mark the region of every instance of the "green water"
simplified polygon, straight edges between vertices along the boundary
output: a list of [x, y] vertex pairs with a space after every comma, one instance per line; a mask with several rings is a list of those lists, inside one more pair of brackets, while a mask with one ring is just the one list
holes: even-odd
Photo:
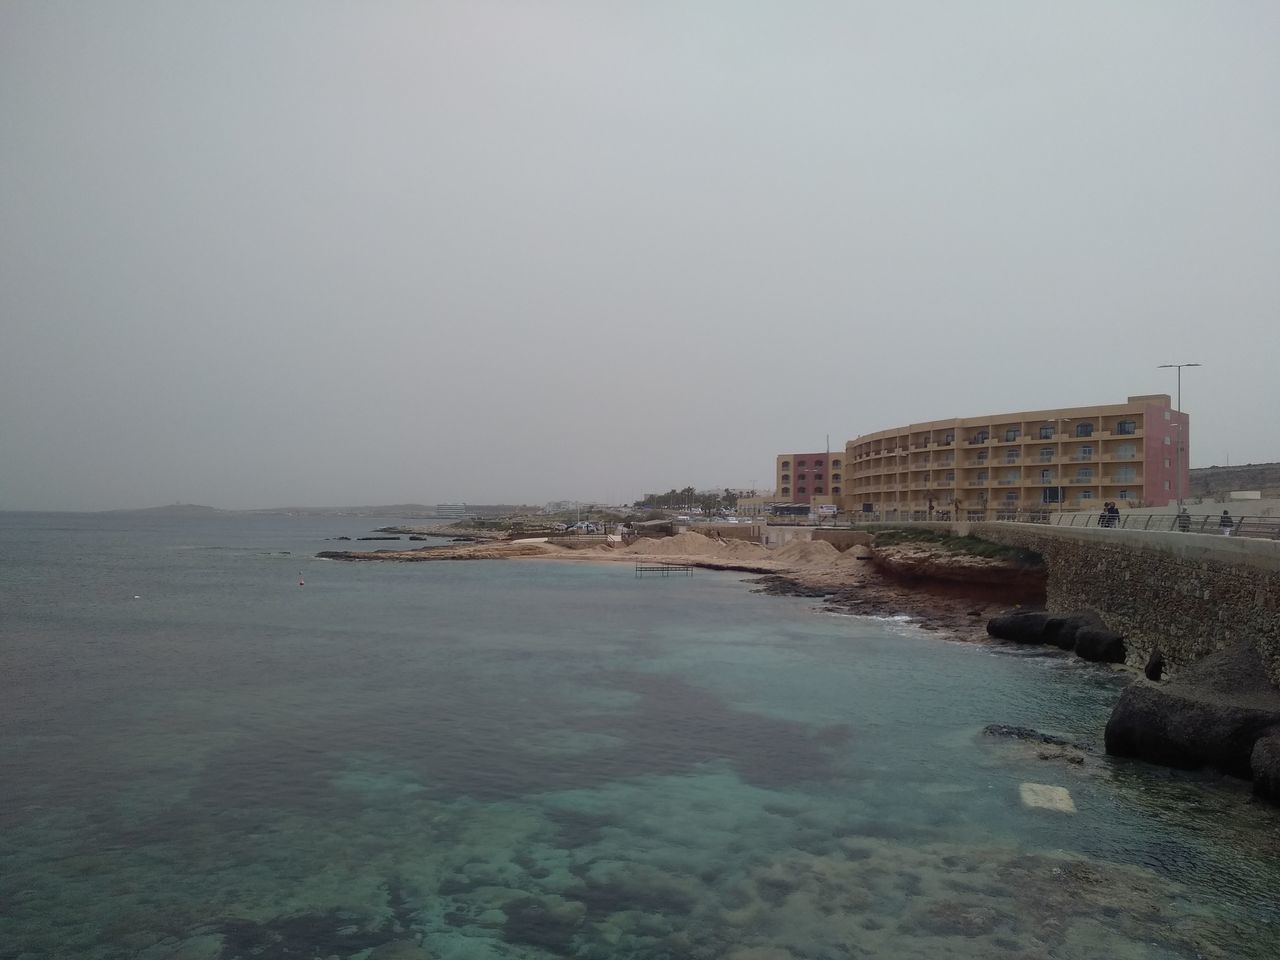
[[[385, 521], [237, 518], [181, 523], [123, 518], [0, 516], [0, 958], [139, 958], [721, 958], [740, 960], [855, 957], [1160, 958], [1277, 957], [1279, 817], [1251, 801], [1245, 784], [1183, 776], [1090, 754], [1081, 765], [980, 735], [987, 723], [1025, 724], [1095, 745], [1124, 676], [1058, 656], [941, 641], [905, 622], [824, 615], [811, 601], [758, 596], [737, 575], [700, 573], [690, 579], [637, 579], [627, 566], [522, 561], [359, 565], [310, 560], [336, 534], [358, 535]], [[1018, 797], [1024, 781], [1066, 787], [1076, 814], [1026, 808]]]

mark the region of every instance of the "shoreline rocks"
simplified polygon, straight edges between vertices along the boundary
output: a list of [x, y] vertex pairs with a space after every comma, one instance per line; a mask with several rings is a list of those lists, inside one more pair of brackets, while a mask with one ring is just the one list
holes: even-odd
[[1098, 615], [1092, 611], [1084, 611], [1068, 615], [1056, 615], [1041, 611], [1018, 611], [994, 617], [987, 623], [987, 633], [993, 637], [1021, 644], [1042, 644], [1073, 652], [1082, 659], [1093, 662], [1124, 663], [1127, 655], [1124, 637], [1109, 630]]
[[1260, 655], [1251, 642], [1245, 642], [1215, 653], [1184, 670], [1173, 683], [1159, 684], [1138, 680], [1123, 691], [1105, 729], [1106, 753], [1180, 769], [1213, 768], [1227, 774], [1253, 781], [1255, 794], [1271, 803], [1280, 804], [1280, 691], [1267, 681]]

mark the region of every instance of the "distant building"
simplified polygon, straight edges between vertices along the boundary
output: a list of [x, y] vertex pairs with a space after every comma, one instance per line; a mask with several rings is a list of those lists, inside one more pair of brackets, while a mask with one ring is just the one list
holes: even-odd
[[844, 488], [842, 467], [845, 455], [838, 451], [834, 453], [803, 453], [778, 455], [776, 459], [776, 487], [779, 500], [799, 504], [809, 504], [815, 496], [823, 498], [838, 498], [842, 495]]
[[468, 515], [467, 504], [437, 504], [435, 508], [435, 516], [442, 518], [462, 518]]
[[[1129, 396], [1127, 403], [1011, 413], [917, 423], [860, 436], [846, 444], [843, 492], [837, 499], [843, 511], [893, 518], [926, 518], [939, 512], [975, 519], [1030, 509], [1100, 509], [1107, 500], [1121, 505], [1166, 505], [1188, 491], [1189, 417], [1171, 408], [1171, 397], [1163, 395]], [[790, 456], [793, 499], [800, 502], [801, 484], [811, 496], [817, 483], [813, 454]], [[804, 482], [796, 467], [800, 458], [808, 462]], [[835, 463], [825, 473], [834, 492]]]

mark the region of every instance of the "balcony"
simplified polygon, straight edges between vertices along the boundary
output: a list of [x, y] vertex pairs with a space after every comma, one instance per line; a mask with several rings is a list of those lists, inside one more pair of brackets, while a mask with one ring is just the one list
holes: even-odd
[[1132, 453], [1110, 453], [1102, 455], [1101, 459], [1104, 461], [1124, 461], [1141, 459], [1140, 455], [1136, 452]]
[[1072, 454], [1069, 459], [1073, 462], [1091, 462], [1099, 459], [1097, 455], [1093, 454]]
[[936, 461], [936, 464], [942, 466], [950, 466], [954, 464], [955, 460], [954, 456], [945, 456]]
[[955, 486], [955, 480], [939, 480], [934, 483], [934, 486], [938, 488], [951, 488]]
[[998, 485], [1003, 486], [1011, 486], [1020, 485], [1022, 481], [1019, 477], [1012, 479], [1002, 479], [998, 480]]
[[997, 459], [997, 462], [1000, 462], [1008, 464], [1014, 464], [1019, 463], [1020, 459], [1019, 455], [1011, 455], [1007, 454]]
[[966, 481], [966, 486], [971, 487], [984, 487], [988, 485], [989, 481], [985, 479], [981, 480], [970, 480]]

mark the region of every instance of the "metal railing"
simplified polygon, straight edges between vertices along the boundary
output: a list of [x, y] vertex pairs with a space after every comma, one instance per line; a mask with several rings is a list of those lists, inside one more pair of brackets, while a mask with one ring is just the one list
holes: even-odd
[[[1091, 510], [1058, 511], [1049, 506], [1027, 508], [1009, 503], [978, 508], [961, 505], [958, 512], [970, 522], [1002, 521], [1079, 528], [1096, 528], [1162, 532], [1179, 532], [1210, 535], [1226, 535], [1249, 538], [1280, 539], [1280, 517], [1266, 516], [1232, 516], [1229, 526], [1222, 524], [1222, 514], [1191, 515], [1134, 513], [1130, 512], [1113, 515]], [[889, 512], [883, 514], [854, 514], [849, 517], [853, 524], [864, 522], [910, 522], [913, 518]], [[949, 511], [937, 509], [930, 520], [949, 520]]]

